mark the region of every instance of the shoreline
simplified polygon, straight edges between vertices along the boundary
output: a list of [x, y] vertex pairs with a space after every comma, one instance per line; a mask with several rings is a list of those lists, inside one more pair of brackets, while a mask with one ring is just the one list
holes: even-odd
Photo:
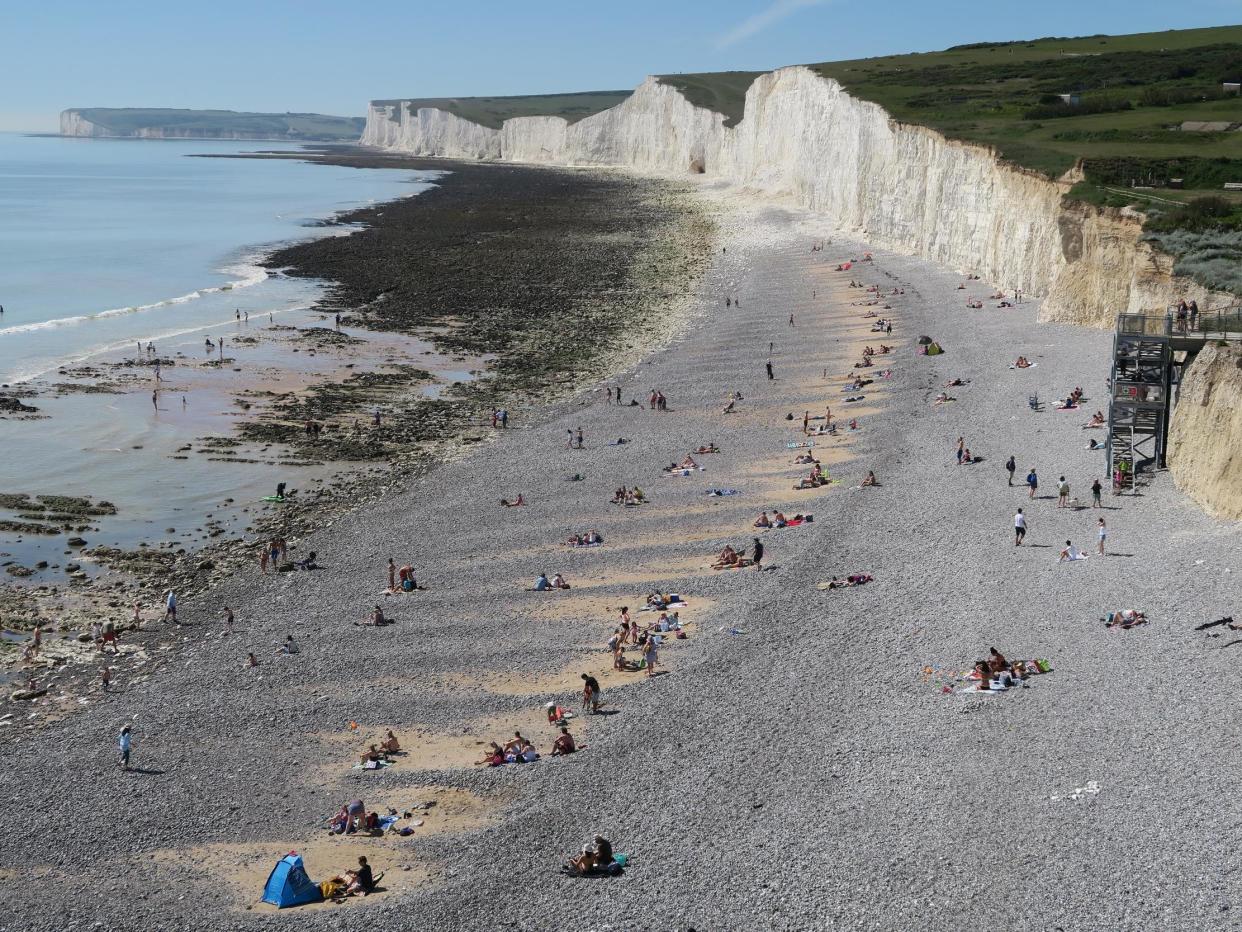
[[[539, 407], [543, 397], [564, 392], [558, 384], [534, 391], [534, 380], [498, 379], [493, 371], [496, 355], [475, 344], [483, 358], [471, 361], [459, 346], [444, 345], [448, 329], [435, 320], [432, 326], [363, 328], [367, 340], [416, 341], [441, 356], [475, 368], [452, 381], [423, 385], [429, 374], [386, 365], [396, 381], [363, 370], [340, 381], [308, 381], [303, 390], [274, 395], [257, 384], [237, 387], [235, 404], [255, 409], [220, 437], [199, 438], [182, 448], [205, 463], [221, 457], [242, 464], [250, 461], [245, 450], [276, 449], [279, 460], [321, 467], [299, 500], [250, 512], [243, 538], [217, 520], [208, 525], [198, 546], [165, 551], [168, 538], [153, 537], [150, 548], [119, 549], [99, 543], [108, 535], [86, 534], [91, 543], [82, 551], [87, 572], [77, 572], [64, 589], [38, 576], [25, 586], [5, 586], [0, 597], [0, 614], [7, 628], [28, 630], [42, 619], [47, 636], [65, 640], [106, 619], [127, 627], [130, 600], [139, 599], [149, 620], [159, 593], [170, 586], [184, 597], [250, 564], [255, 541], [275, 536], [290, 539], [296, 552], [298, 538], [413, 476], [460, 455], [463, 449], [488, 437], [484, 406]], [[331, 244], [321, 251], [332, 254], [360, 232], [358, 214], [377, 231], [394, 228], [384, 213], [404, 207], [401, 231], [416, 243], [430, 221], [422, 199], [435, 188], [366, 208], [336, 213], [325, 225], [349, 231], [270, 249], [263, 261], [267, 268], [322, 281], [332, 290], [320, 269], [306, 266], [299, 251], [313, 243]], [[487, 227], [489, 213], [503, 221], [509, 208], [479, 205], [489, 199], [489, 187], [509, 187], [509, 180], [481, 174], [450, 208]], [[555, 205], [597, 184], [595, 174], [533, 169], [526, 178], [554, 178], [557, 190], [538, 194]], [[605, 190], [617, 218], [633, 223], [632, 209], [652, 193], [616, 196]], [[492, 258], [484, 256], [445, 277], [449, 289], [464, 276], [485, 275]], [[684, 289], [682, 265], [667, 272], [659, 261], [652, 267], [664, 290]], [[622, 322], [635, 320], [641, 308], [622, 308], [604, 299], [598, 302]], [[308, 418], [337, 429], [309, 439], [302, 426]], [[87, 687], [83, 670], [56, 677], [77, 691]], [[384, 426], [359, 428], [377, 405], [384, 409]], [[305, 316], [329, 315], [338, 308], [318, 302]], [[634, 182], [634, 192], [664, 190], [660, 182]], [[14, 681], [17, 651], [0, 652]], [[358, 331], [359, 318], [345, 310], [341, 327]], [[408, 160], [384, 160], [386, 168], [419, 169]], [[582, 278], [575, 286], [590, 301], [591, 280]], [[566, 369], [573, 379], [584, 366], [572, 359]], [[519, 346], [505, 361], [521, 363], [524, 350]], [[168, 360], [165, 375], [175, 379], [179, 370]], [[314, 344], [336, 356], [330, 341]], [[606, 355], [596, 346], [594, 359]], [[92, 597], [96, 579], [102, 589]], [[59, 562], [41, 575], [56, 572]]]

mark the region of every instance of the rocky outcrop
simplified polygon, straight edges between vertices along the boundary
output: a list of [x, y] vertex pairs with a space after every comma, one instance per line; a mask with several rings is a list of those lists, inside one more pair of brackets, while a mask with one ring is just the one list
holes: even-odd
[[60, 113], [60, 135], [78, 137], [104, 137], [110, 134], [103, 128], [86, 119], [78, 110], [65, 110]]
[[1168, 463], [1176, 484], [1213, 514], [1234, 519], [1242, 518], [1242, 345], [1206, 346], [1185, 372], [1169, 435]]
[[571, 124], [557, 116], [507, 119], [499, 131], [480, 126], [438, 110], [377, 103], [371, 107], [361, 143], [425, 155], [573, 165], [621, 166], [662, 173], [699, 173], [792, 201], [828, 217], [878, 243], [982, 276], [1007, 288], [1045, 297], [1044, 319], [1110, 327], [1119, 311], [1157, 309], [1184, 296], [1196, 296], [1204, 309], [1227, 302], [1172, 275], [1171, 265], [1141, 241], [1141, 219], [1062, 200], [1073, 179], [1054, 180], [1001, 163], [991, 149], [950, 140], [929, 128], [899, 123], [878, 105], [851, 97], [840, 84], [800, 66], [760, 75], [747, 91], [744, 118], [729, 128], [721, 114], [692, 105], [676, 89], [651, 77], [621, 104]]

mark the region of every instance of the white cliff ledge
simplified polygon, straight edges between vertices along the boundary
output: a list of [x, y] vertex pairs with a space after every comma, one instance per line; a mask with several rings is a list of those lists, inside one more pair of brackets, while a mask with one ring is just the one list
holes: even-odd
[[1119, 311], [1159, 308], [1185, 295], [1210, 308], [1229, 301], [1171, 273], [1171, 263], [1140, 241], [1141, 220], [1085, 205], [1061, 203], [1069, 184], [1001, 163], [991, 149], [950, 140], [929, 128], [897, 122], [881, 106], [851, 97], [840, 84], [799, 66], [759, 75], [747, 92], [743, 120], [727, 128], [721, 114], [692, 105], [674, 88], [651, 77], [621, 104], [571, 124], [559, 117], [518, 117], [493, 130], [440, 110], [389, 103], [371, 106], [360, 143], [425, 156], [585, 166], [616, 166], [661, 173], [699, 172], [754, 190], [786, 198], [886, 246], [980, 275], [1004, 287], [1044, 296], [1044, 319], [1110, 327]]

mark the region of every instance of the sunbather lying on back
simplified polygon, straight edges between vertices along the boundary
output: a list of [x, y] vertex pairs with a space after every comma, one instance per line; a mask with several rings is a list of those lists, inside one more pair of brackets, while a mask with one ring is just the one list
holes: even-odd
[[694, 452], [700, 454], [708, 454], [719, 453], [718, 447], [712, 442], [705, 446], [702, 445]]
[[522, 493], [519, 493], [517, 497], [511, 501], [504, 498], [500, 499], [500, 504], [505, 507], [516, 507], [526, 505]]
[[1106, 627], [1119, 627], [1127, 629], [1147, 621], [1144, 612], [1131, 609], [1124, 609], [1109, 612], [1106, 617]]

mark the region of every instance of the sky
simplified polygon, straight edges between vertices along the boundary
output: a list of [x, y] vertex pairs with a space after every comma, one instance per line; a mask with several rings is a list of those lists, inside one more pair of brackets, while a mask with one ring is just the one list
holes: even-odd
[[335, 0], [216, 0], [206, 3], [137, 0], [8, 0], [0, 5], [0, 56], [6, 72], [0, 88], [0, 130], [56, 131], [59, 111], [71, 107], [174, 107], [313, 112], [361, 116], [372, 98], [514, 94], [633, 88], [648, 74], [729, 70], [764, 70], [784, 65], [938, 49], [968, 42], [1201, 27], [1242, 22], [1241, 0], [1082, 0], [1021, 3], [1016, 0], [759, 0], [632, 0], [619, 4], [585, 0], [469, 0], [364, 0], [348, 4]]

